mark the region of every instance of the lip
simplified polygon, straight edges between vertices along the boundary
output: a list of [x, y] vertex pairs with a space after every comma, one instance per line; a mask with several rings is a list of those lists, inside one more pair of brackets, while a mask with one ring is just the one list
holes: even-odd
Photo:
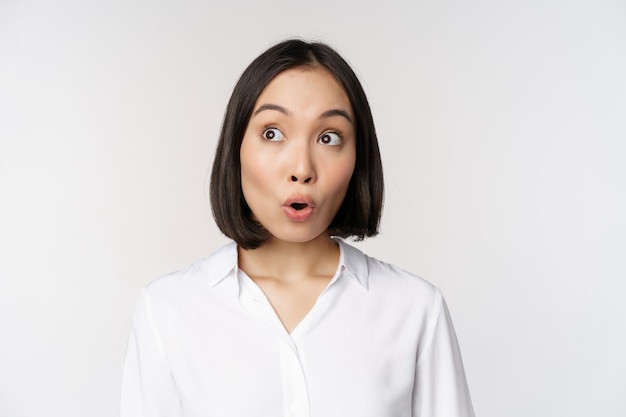
[[[306, 220], [312, 215], [315, 208], [315, 202], [310, 196], [302, 194], [294, 194], [287, 199], [283, 202], [282, 209], [288, 219], [297, 222], [301, 222]], [[294, 204], [306, 204], [306, 207], [299, 210], [291, 206]]]

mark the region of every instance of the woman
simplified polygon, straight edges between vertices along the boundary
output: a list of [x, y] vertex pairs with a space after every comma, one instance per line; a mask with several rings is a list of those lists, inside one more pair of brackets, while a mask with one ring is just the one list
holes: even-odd
[[422, 279], [361, 253], [339, 238], [361, 238], [377, 235], [383, 200], [382, 168], [372, 116], [363, 89], [350, 67], [334, 50], [323, 44], [289, 40], [272, 47], [253, 61], [238, 81], [227, 108], [211, 177], [211, 203], [217, 225], [234, 241], [203, 260], [149, 284], [142, 294], [134, 316], [127, 352], [122, 393], [122, 416], [248, 417], [255, 416], [365, 417], [418, 416], [456, 417], [473, 415], [459, 350], [445, 303], [438, 289]]

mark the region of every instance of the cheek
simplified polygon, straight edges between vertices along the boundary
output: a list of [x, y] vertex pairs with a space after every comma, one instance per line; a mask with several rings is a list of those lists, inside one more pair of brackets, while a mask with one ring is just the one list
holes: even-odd
[[249, 163], [243, 164], [242, 160], [241, 175], [241, 180], [242, 190], [247, 201], [251, 196], [258, 196], [262, 190], [265, 184], [267, 184], [269, 180], [264, 177], [264, 170], [260, 169], [260, 164], [256, 163]]
[[355, 170], [356, 158], [355, 152], [353, 151], [345, 159], [342, 164], [338, 165], [338, 171], [336, 174], [338, 178], [342, 179], [342, 183], [347, 187]]
[[245, 184], [257, 186], [267, 186], [271, 177], [276, 174], [276, 157], [268, 147], [258, 143], [258, 138], [254, 137], [249, 137], [247, 133], [242, 142], [240, 149], [241, 178], [242, 182], [242, 187]]
[[355, 168], [355, 163], [354, 158], [348, 158], [340, 164], [336, 164], [328, 168], [328, 186], [338, 198], [339, 204], [343, 201]]

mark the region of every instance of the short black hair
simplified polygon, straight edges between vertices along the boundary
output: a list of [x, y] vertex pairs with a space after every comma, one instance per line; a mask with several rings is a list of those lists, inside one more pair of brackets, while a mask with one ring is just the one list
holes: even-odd
[[371, 110], [361, 83], [347, 62], [331, 46], [318, 42], [308, 42], [298, 39], [289, 39], [274, 45], [260, 55], [247, 67], [236, 84], [226, 109], [211, 175], [210, 188], [210, 200], [214, 218], [221, 231], [244, 249], [258, 248], [272, 235], [254, 219], [242, 191], [240, 153], [241, 144], [256, 102], [262, 91], [279, 73], [294, 68], [324, 68], [339, 82], [349, 99], [355, 119], [356, 155], [355, 166], [344, 201], [328, 228], [330, 235], [344, 238], [351, 237], [357, 240], [377, 235], [382, 211], [384, 187], [381, 158]]

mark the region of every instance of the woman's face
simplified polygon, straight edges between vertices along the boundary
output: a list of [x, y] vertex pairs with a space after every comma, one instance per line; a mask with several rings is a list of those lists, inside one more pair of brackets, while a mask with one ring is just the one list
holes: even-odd
[[325, 232], [343, 202], [355, 165], [356, 151], [354, 118], [349, 100], [341, 86], [327, 70], [320, 68], [299, 68], [284, 71], [275, 77], [266, 87], [257, 99], [240, 148], [242, 189], [245, 198], [255, 218], [270, 232], [274, 239], [299, 243], [311, 241]]

